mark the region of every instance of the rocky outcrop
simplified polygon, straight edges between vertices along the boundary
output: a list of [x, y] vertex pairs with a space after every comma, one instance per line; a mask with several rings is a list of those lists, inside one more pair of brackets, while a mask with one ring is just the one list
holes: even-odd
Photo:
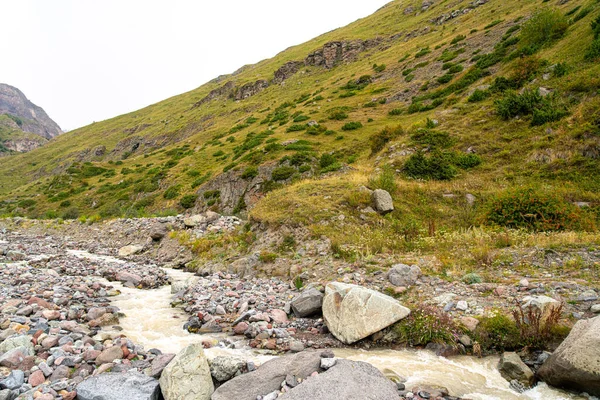
[[159, 382], [155, 379], [136, 372], [137, 373], [105, 373], [90, 378], [84, 381], [77, 386], [77, 399], [82, 400], [119, 400], [123, 399], [132, 400], [158, 400], [160, 396]]
[[161, 390], [165, 400], [210, 400], [214, 390], [214, 387], [208, 362], [201, 343], [190, 345], [182, 350], [167, 366], [162, 372], [160, 383]]
[[46, 139], [50, 139], [59, 135], [63, 132], [58, 125], [46, 113], [43, 109], [29, 101], [19, 89], [5, 84], [0, 84], [0, 114], [5, 114], [11, 117], [22, 131], [36, 134]]
[[199, 101], [193, 105], [194, 107], [198, 107], [206, 103], [218, 98], [227, 98], [231, 97], [235, 87], [234, 81], [229, 81], [224, 85], [220, 87], [209, 92], [209, 94]]
[[227, 382], [218, 388], [212, 396], [212, 400], [228, 400], [232, 399], [241, 400], [254, 400], [259, 396], [263, 396], [279, 390], [283, 381], [285, 381], [288, 375], [304, 380], [314, 372], [320, 372], [321, 358], [321, 353], [313, 351], [305, 351], [294, 355], [277, 358], [266, 362], [255, 371], [239, 376]]
[[257, 80], [257, 81], [246, 84], [236, 89], [234, 93], [234, 100], [243, 100], [253, 96], [261, 92], [266, 89], [269, 85], [268, 81], [264, 80]]
[[591, 319], [578, 321], [574, 326], [570, 334], [542, 366], [538, 371], [538, 378], [551, 385], [562, 388], [575, 390], [579, 392], [586, 392], [592, 395], [599, 396], [600, 392], [600, 349], [600, 316]]
[[357, 58], [358, 54], [379, 45], [383, 41], [378, 38], [377, 39], [346, 41], [336, 41], [327, 43], [321, 48], [309, 54], [304, 61], [305, 65], [310, 66], [318, 66], [330, 69], [340, 63], [345, 63], [355, 61]]
[[327, 284], [323, 303], [323, 317], [328, 328], [335, 337], [347, 344], [351, 344], [381, 330], [402, 319], [410, 314], [410, 310], [391, 297], [375, 291], [356, 285], [334, 282]]
[[399, 399], [395, 384], [384, 376], [377, 368], [365, 362], [342, 360], [336, 360], [335, 365], [323, 373], [311, 378], [279, 397], [282, 400], [303, 400], [307, 399], [316, 400], [344, 399], [349, 400], [362, 400], [366, 399], [379, 400]]
[[291, 61], [286, 63], [277, 70], [274, 74], [274, 78], [273, 83], [280, 84], [298, 72], [300, 68], [304, 67], [304, 62], [300, 61]]

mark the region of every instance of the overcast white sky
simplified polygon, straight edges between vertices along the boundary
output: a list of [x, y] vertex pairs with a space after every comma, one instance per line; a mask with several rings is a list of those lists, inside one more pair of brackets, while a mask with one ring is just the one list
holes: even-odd
[[195, 88], [219, 75], [232, 72], [243, 65], [254, 63], [273, 56], [284, 49], [371, 14], [390, 0], [216, 0], [0, 0], [1, 19], [0, 26], [0, 81], [21, 89], [30, 100], [43, 108], [63, 129], [68, 130], [126, 113]]

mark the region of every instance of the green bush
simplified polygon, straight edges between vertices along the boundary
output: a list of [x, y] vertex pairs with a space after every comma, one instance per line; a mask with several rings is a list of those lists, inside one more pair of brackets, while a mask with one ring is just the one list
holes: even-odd
[[286, 132], [293, 132], [302, 131], [307, 129], [307, 125], [305, 124], [293, 124], [287, 128]]
[[198, 197], [196, 194], [187, 194], [189, 195], [184, 195], [180, 200], [180, 204], [184, 209], [188, 209], [193, 208], [195, 204]]
[[455, 177], [457, 173], [456, 169], [452, 164], [446, 154], [435, 150], [430, 156], [425, 156], [422, 152], [418, 152], [412, 155], [405, 163], [403, 167], [403, 172], [408, 176], [415, 179], [434, 180], [449, 180]]
[[321, 156], [321, 157], [319, 161], [319, 165], [321, 169], [324, 169], [336, 163], [336, 159], [332, 154], [326, 153]]
[[386, 65], [384, 64], [379, 65], [375, 64], [373, 66], [373, 70], [378, 73], [379, 73], [383, 72], [386, 68]]
[[453, 45], [460, 42], [461, 41], [462, 41], [467, 38], [466, 37], [465, 35], [458, 35], [452, 40], [450, 44]]
[[242, 179], [252, 179], [258, 176], [258, 168], [255, 166], [248, 166], [241, 175]]
[[170, 187], [163, 193], [163, 197], [168, 200], [174, 199], [178, 197], [180, 193], [180, 185], [175, 185]]
[[415, 54], [415, 58], [420, 58], [430, 53], [431, 53], [431, 51], [428, 46], [427, 48], [423, 48], [420, 50]]
[[284, 166], [276, 168], [272, 171], [272, 180], [275, 181], [282, 181], [287, 179], [291, 177], [296, 171], [297, 170], [293, 167], [289, 166]]
[[393, 325], [393, 330], [399, 338], [400, 343], [405, 343], [411, 346], [424, 346], [430, 343], [455, 344], [455, 337], [457, 337], [462, 333], [462, 329], [456, 324], [448, 313], [445, 313], [432, 306], [419, 305], [416, 309], [412, 310], [408, 317]]
[[387, 191], [391, 194], [393, 194], [397, 191], [396, 176], [394, 169], [390, 166], [386, 165], [377, 176], [369, 180], [369, 187], [374, 190], [377, 189], [382, 189]]
[[489, 316], [481, 318], [476, 333], [478, 341], [484, 349], [500, 351], [508, 350], [512, 350], [519, 347], [520, 339], [519, 330], [514, 320], [498, 311]]
[[441, 84], [445, 84], [449, 82], [454, 78], [452, 74], [446, 74], [442, 76], [438, 78], [437, 77], [437, 82]]
[[388, 115], [393, 116], [398, 116], [402, 114], [404, 110], [397, 108], [389, 111]]
[[464, 67], [460, 64], [454, 64], [456, 65], [452, 65], [448, 70], [449, 75], [450, 74], [454, 74], [462, 72], [464, 69]]
[[385, 146], [388, 143], [397, 137], [403, 134], [405, 132], [401, 126], [397, 126], [393, 128], [386, 126], [384, 129], [373, 135], [369, 139], [371, 150], [371, 155], [374, 155], [380, 152]]
[[411, 135], [411, 140], [415, 143], [427, 146], [431, 148], [447, 148], [452, 146], [456, 141], [455, 139], [451, 137], [449, 133], [445, 132], [442, 132], [430, 129], [423, 129], [421, 128]]
[[490, 93], [486, 89], [486, 91], [478, 89], [476, 89], [471, 95], [468, 99], [468, 102], [472, 102], [470, 103], [482, 101], [489, 97]]
[[548, 96], [544, 97], [540, 95], [537, 89], [533, 90], [525, 90], [521, 95], [511, 90], [506, 92], [504, 97], [495, 101], [496, 113], [503, 119], [507, 120], [518, 115], [533, 115], [531, 126], [541, 125], [547, 122], [551, 122], [559, 120], [568, 114], [567, 110], [564, 106], [557, 103], [555, 96]]
[[335, 110], [330, 113], [328, 117], [331, 120], [336, 120], [340, 121], [348, 118], [348, 114], [346, 112], [339, 110]]
[[532, 18], [523, 25], [520, 36], [521, 48], [533, 52], [546, 45], [550, 44], [563, 37], [569, 26], [567, 18], [558, 10], [552, 9], [546, 9], [536, 13]]
[[596, 38], [592, 43], [587, 50], [585, 54], [585, 59], [589, 61], [596, 61], [600, 60], [600, 38]]
[[482, 279], [478, 274], [474, 273], [470, 273], [463, 276], [462, 279], [463, 282], [470, 285], [470, 284], [481, 283], [482, 281]]
[[78, 209], [75, 207], [71, 207], [61, 214], [61, 218], [67, 220], [73, 220], [78, 218], [80, 214]]
[[300, 115], [296, 117], [295, 117], [293, 121], [293, 122], [297, 123], [309, 120], [311, 118], [308, 116], [304, 115]]
[[584, 218], [583, 213], [579, 208], [555, 194], [528, 188], [519, 188], [506, 191], [492, 199], [487, 206], [484, 216], [484, 221], [488, 223], [515, 229], [525, 229], [535, 231], [551, 231], [592, 229], [593, 222], [591, 218]]
[[29, 208], [33, 207], [36, 203], [36, 201], [32, 199], [25, 199], [18, 202], [17, 205], [22, 208]]
[[344, 125], [343, 125], [341, 129], [344, 131], [348, 131], [355, 130], [362, 128], [363, 126], [361, 122], [349, 122]]

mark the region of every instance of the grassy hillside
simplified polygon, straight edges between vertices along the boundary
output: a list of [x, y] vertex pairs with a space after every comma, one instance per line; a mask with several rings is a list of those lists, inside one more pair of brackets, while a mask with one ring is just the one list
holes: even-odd
[[[29, 153], [0, 158], [0, 214], [52, 218], [135, 216], [166, 214], [210, 207], [223, 211], [248, 213], [258, 223], [307, 225], [314, 234], [326, 234], [338, 245], [366, 251], [404, 248], [409, 237], [482, 225], [500, 225], [538, 230], [595, 230], [598, 217], [600, 178], [600, 46], [592, 24], [600, 15], [600, 3], [595, 0], [572, 0], [561, 6], [557, 0], [445, 1], [422, 10], [422, 1], [394, 1], [368, 17], [283, 52], [274, 57], [215, 80], [199, 88], [137, 111], [70, 132]], [[359, 187], [385, 188], [393, 194], [396, 210], [385, 218], [369, 213], [370, 195]], [[232, 211], [220, 184], [226, 181], [243, 187]], [[306, 61], [282, 81], [274, 73], [287, 63]], [[323, 63], [308, 55], [325, 47]], [[529, 204], [516, 204], [526, 198]]]

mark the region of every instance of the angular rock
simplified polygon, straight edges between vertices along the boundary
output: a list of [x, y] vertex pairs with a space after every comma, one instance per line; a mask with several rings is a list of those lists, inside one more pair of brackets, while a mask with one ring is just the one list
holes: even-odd
[[288, 356], [285, 356], [270, 360], [265, 363], [256, 370], [252, 372], [238, 376], [227, 382], [215, 390], [211, 400], [256, 400], [257, 396], [261, 396], [279, 390], [287, 375], [291, 375], [304, 380], [314, 372], [319, 372], [320, 368], [321, 352], [311, 351], [307, 351]]
[[9, 338], [0, 343], [0, 353], [5, 353], [17, 348], [24, 348], [25, 350], [24, 355], [34, 356], [34, 347], [32, 341], [32, 337], [27, 335], [22, 336], [18, 336]]
[[522, 361], [519, 355], [513, 352], [506, 352], [502, 354], [498, 366], [498, 368], [502, 376], [508, 381], [516, 380], [526, 387], [531, 387], [534, 382], [534, 375], [530, 368]]
[[371, 197], [374, 209], [381, 214], [386, 214], [394, 210], [393, 200], [389, 192], [381, 189], [375, 189], [372, 194]]
[[82, 382], [76, 387], [78, 400], [158, 400], [160, 397], [160, 391], [159, 382], [155, 379], [136, 372], [131, 372], [127, 373], [105, 373], [90, 378]]
[[160, 387], [165, 400], [210, 400], [214, 391], [214, 387], [208, 362], [204, 352], [202, 344], [197, 343], [188, 346], [181, 351], [167, 366], [163, 371], [160, 380]]
[[175, 356], [175, 354], [161, 354], [156, 357], [152, 362], [151, 366], [145, 371], [146, 375], [150, 376], [154, 378], [159, 379], [164, 369], [171, 362]]
[[393, 285], [398, 287], [403, 286], [405, 287], [414, 285], [421, 274], [421, 269], [416, 265], [411, 266], [403, 264], [397, 264], [392, 266], [388, 273], [388, 279]]
[[113, 362], [116, 359], [122, 359], [124, 355], [122, 349], [118, 346], [113, 346], [107, 348], [100, 353], [97, 357], [95, 361], [96, 365], [100, 365]]
[[575, 390], [579, 392], [586, 392], [592, 395], [600, 396], [600, 351], [600, 316], [591, 319], [581, 320], [576, 323], [569, 335], [541, 367], [538, 371], [538, 377], [545, 382], [553, 386]]
[[523, 309], [527, 310], [530, 308], [534, 310], [539, 310], [543, 316], [548, 314], [555, 308], [560, 307], [560, 302], [552, 298], [547, 296], [540, 295], [538, 296], [528, 296], [523, 299]]
[[332, 282], [327, 285], [323, 305], [323, 317], [328, 328], [335, 337], [347, 344], [351, 344], [385, 328], [390, 325], [404, 318], [410, 314], [410, 310], [391, 297], [378, 292], [355, 285]]
[[143, 251], [144, 247], [140, 245], [130, 245], [122, 247], [121, 247], [118, 252], [119, 257], [125, 257], [140, 253], [142, 251]]
[[195, 227], [204, 223], [206, 223], [206, 218], [202, 215], [194, 215], [192, 216], [184, 219], [184, 225], [189, 228], [191, 228]]
[[20, 370], [12, 370], [6, 378], [0, 381], [0, 388], [7, 389], [19, 389], [24, 383], [24, 372]]
[[277, 398], [284, 400], [303, 400], [307, 399], [316, 400], [342, 399], [347, 400], [387, 400], [400, 398], [395, 384], [384, 376], [378, 369], [369, 364], [364, 362], [344, 360], [337, 360], [337, 362], [325, 372], [311, 378]]
[[213, 378], [220, 382], [224, 382], [229, 380], [236, 376], [247, 363], [243, 360], [235, 357], [223, 356], [218, 356], [213, 359], [209, 362], [211, 374]]
[[291, 307], [296, 317], [307, 317], [315, 314], [320, 312], [322, 307], [323, 299], [323, 294], [318, 290], [314, 288], [310, 288], [305, 290], [297, 296], [291, 301]]

